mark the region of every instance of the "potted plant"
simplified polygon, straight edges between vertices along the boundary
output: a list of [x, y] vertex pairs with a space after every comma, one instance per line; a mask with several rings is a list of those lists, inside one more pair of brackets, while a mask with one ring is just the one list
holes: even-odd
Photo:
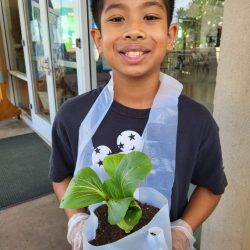
[[106, 172], [109, 178], [102, 182], [95, 171], [88, 167], [81, 169], [72, 179], [60, 205], [61, 208], [80, 208], [89, 207], [90, 212], [90, 216], [86, 222], [84, 233], [84, 249], [94, 249], [100, 246], [104, 249], [124, 249], [128, 249], [129, 244], [133, 245], [133, 249], [135, 249], [135, 240], [140, 247], [148, 240], [148, 248], [142, 249], [152, 249], [152, 243], [158, 250], [157, 245], [163, 249], [170, 249], [171, 245], [170, 234], [170, 224], [168, 214], [169, 213], [167, 201], [165, 197], [155, 190], [150, 188], [142, 188], [138, 189], [139, 183], [146, 178], [152, 168], [152, 163], [148, 156], [141, 152], [133, 152], [128, 154], [116, 154], [107, 156], [104, 160], [103, 165]]

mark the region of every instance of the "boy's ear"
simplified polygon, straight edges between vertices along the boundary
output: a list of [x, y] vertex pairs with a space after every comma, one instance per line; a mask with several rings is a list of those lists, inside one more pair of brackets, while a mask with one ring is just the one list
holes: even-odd
[[92, 29], [91, 32], [91, 36], [99, 53], [99, 55], [101, 55], [103, 51], [102, 48], [102, 37], [101, 33], [99, 29]]
[[177, 32], [178, 29], [176, 24], [171, 24], [169, 27], [168, 33], [168, 37], [167, 52], [169, 52], [173, 50], [173, 48]]

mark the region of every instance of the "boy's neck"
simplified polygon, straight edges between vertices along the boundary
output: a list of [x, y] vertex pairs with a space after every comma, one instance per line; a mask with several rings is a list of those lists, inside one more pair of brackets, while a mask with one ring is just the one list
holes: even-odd
[[115, 101], [127, 107], [138, 109], [146, 109], [151, 108], [155, 96], [158, 90], [160, 85], [159, 74], [152, 74], [149, 76], [141, 77], [135, 78], [137, 77], [129, 77], [121, 76], [113, 71], [114, 89], [114, 97]]

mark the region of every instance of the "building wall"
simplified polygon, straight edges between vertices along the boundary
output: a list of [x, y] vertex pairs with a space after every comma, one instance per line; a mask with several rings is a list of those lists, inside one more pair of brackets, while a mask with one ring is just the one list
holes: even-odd
[[214, 116], [220, 128], [220, 132], [224, 161], [225, 170], [229, 184], [218, 207], [214, 213], [203, 226], [201, 245], [201, 250], [249, 250], [250, 226], [250, 140], [250, 42], [250, 0], [227, 0], [225, 3], [225, 8], [222, 39], [220, 60], [217, 79], [217, 84], [215, 92], [214, 109]]

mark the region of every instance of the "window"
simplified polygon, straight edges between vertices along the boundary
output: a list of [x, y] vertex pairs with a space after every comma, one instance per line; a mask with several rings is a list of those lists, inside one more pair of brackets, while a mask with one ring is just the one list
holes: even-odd
[[212, 112], [213, 108], [213, 103], [216, 80], [221, 38], [224, 6], [224, 0], [196, 0], [180, 1], [176, 1], [176, 6], [174, 18], [174, 22], [178, 24], [179, 28], [173, 52], [167, 55], [162, 65], [162, 71], [178, 79], [184, 86], [183, 94], [184, 94], [201, 103], [205, 106]]

